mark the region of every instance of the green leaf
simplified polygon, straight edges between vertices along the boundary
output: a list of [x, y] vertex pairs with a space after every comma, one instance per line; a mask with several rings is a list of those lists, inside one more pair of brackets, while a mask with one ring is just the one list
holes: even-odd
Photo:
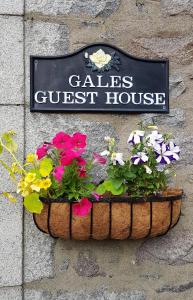
[[119, 195], [124, 193], [124, 185], [121, 185], [120, 187], [116, 189], [116, 188], [112, 186], [111, 191], [112, 194], [115, 195]]
[[124, 180], [125, 179], [119, 178], [115, 178], [117, 179], [112, 179], [111, 181], [113, 186], [117, 189], [119, 189], [122, 184]]
[[43, 204], [42, 203], [39, 199], [39, 195], [36, 193], [31, 193], [31, 194], [25, 197], [24, 200], [24, 205], [27, 210], [32, 213], [35, 213], [40, 214], [43, 208]]
[[4, 192], [2, 193], [4, 197], [6, 197], [9, 201], [14, 203], [17, 202], [16, 198], [11, 195], [11, 194], [7, 192]]
[[40, 170], [39, 170], [41, 175], [44, 177], [48, 176], [51, 172], [53, 168], [53, 164], [52, 159], [48, 158], [43, 158], [40, 163]]
[[0, 164], [2, 164], [2, 165], [9, 173], [10, 177], [14, 179], [15, 181], [16, 179], [16, 178], [10, 167], [2, 160], [0, 160]]
[[3, 147], [0, 141], [0, 155], [1, 155], [3, 151]]
[[5, 142], [5, 145], [8, 149], [10, 152], [15, 153], [17, 152], [18, 147], [17, 143], [13, 140], [12, 135], [14, 135], [10, 132], [6, 132], [8, 133], [4, 133], [2, 136], [2, 138]]
[[104, 183], [101, 184], [97, 187], [96, 192], [97, 193], [100, 195], [102, 195], [106, 192], [106, 188]]

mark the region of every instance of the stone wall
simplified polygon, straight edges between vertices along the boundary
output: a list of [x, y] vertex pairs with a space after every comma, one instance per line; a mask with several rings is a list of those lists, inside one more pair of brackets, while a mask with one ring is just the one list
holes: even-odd
[[[182, 217], [176, 228], [163, 237], [145, 241], [108, 241], [98, 242], [94, 241], [84, 242], [54, 240], [38, 231], [33, 223], [31, 214], [23, 214], [20, 198], [16, 206], [3, 199], [1, 203], [0, 218], [0, 300], [24, 299], [29, 300], [66, 300], [95, 300], [145, 300], [193, 299], [193, 204], [193, 157], [192, 153], [193, 143], [193, 0], [188, 0], [52, 0], [5, 0], [0, 2], [0, 131], [16, 128], [21, 160], [28, 151], [33, 151], [40, 142], [48, 139], [59, 130], [66, 130], [70, 132], [77, 130], [88, 133], [90, 140], [90, 148], [99, 151], [103, 149], [103, 135], [121, 136], [120, 150], [126, 151], [125, 142], [130, 130], [134, 129], [140, 120], [148, 122], [154, 119], [161, 128], [173, 132], [182, 148], [182, 159], [177, 168], [177, 175], [174, 184], [183, 187], [185, 192]], [[29, 55], [49, 55], [69, 53], [89, 43], [98, 41], [109, 42], [136, 56], [151, 58], [169, 57], [170, 61], [170, 114], [164, 115], [72, 114], [41, 114], [29, 112]], [[1, 172], [0, 181], [0, 190], [14, 191], [13, 186], [7, 182], [7, 176]]]

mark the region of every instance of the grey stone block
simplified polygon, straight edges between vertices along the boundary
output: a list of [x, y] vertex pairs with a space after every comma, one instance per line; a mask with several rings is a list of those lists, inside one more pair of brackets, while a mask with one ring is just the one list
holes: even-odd
[[38, 291], [30, 289], [26, 289], [25, 294], [25, 300], [56, 300], [111, 300], [143, 300], [147, 299], [143, 291], [131, 290], [126, 291], [122, 292], [115, 292], [117, 291], [111, 292], [106, 289], [106, 288], [102, 288], [99, 290], [95, 290], [91, 291], [85, 290], [71, 292], [65, 291], [60, 290], [54, 293], [53, 293], [46, 291], [40, 290]]
[[18, 286], [19, 287], [12, 287], [4, 288], [0, 288], [0, 300], [22, 300], [22, 288]]
[[170, 15], [172, 16], [180, 14], [185, 14], [183, 15], [189, 14], [193, 14], [193, 1], [191, 0], [161, 0], [161, 6], [163, 11], [166, 15]]
[[183, 230], [179, 231], [179, 230], [173, 230], [165, 236], [158, 238], [145, 241], [142, 245], [137, 252], [137, 261], [140, 262], [147, 260], [162, 264], [177, 265], [182, 265], [193, 262], [193, 234], [187, 230]]
[[186, 91], [186, 86], [181, 75], [173, 75], [171, 76], [170, 77], [170, 83], [169, 85], [170, 95], [172, 98], [176, 98], [178, 97]]
[[[18, 153], [17, 157], [22, 161], [23, 160], [24, 138], [24, 134], [23, 130], [24, 126], [24, 108], [21, 106], [0, 106], [0, 118], [1, 122], [0, 129], [0, 134], [7, 131], [11, 129], [15, 130], [17, 134], [15, 137], [15, 139], [18, 145]], [[0, 192], [5, 191], [16, 191], [16, 185], [10, 180], [7, 170], [6, 172], [0, 164]], [[11, 165], [10, 156], [9, 154], [4, 155], [4, 154], [0, 157], [4, 159], [5, 159], [9, 166]]]
[[26, 38], [25, 41], [26, 63], [26, 99], [27, 105], [29, 105], [30, 93], [30, 55], [38, 55], [42, 56], [51, 55], [51, 56], [56, 55], [62, 55], [67, 53], [69, 43], [68, 36], [68, 28], [66, 25], [62, 25], [51, 23], [42, 22], [28, 21], [25, 27], [25, 34]]
[[62, 14], [67, 15], [72, 14], [79, 15], [80, 13], [95, 17], [99, 15], [106, 16], [110, 15], [114, 12], [116, 11], [119, 6], [121, 1], [119, 0], [90, 0], [86, 1], [74, 0], [65, 1], [55, 0], [57, 1], [45, 0], [40, 1], [38, 0], [27, 0], [26, 7], [27, 12], [40, 12], [46, 15], [58, 15]]
[[23, 88], [24, 84], [23, 71], [24, 73], [23, 64], [23, 23], [21, 17], [16, 17], [0, 16], [0, 42], [1, 46], [0, 63], [1, 68], [0, 71], [0, 104], [19, 104], [23, 103]]
[[0, 10], [0, 14], [9, 14], [9, 15], [11, 14], [22, 15], [23, 13], [24, 0], [3, 0], [5, 1], [1, 1]]
[[[1, 244], [0, 267], [1, 272], [0, 275], [0, 287], [19, 285], [23, 284], [22, 283], [22, 209], [21, 198], [18, 197], [18, 203], [10, 203], [8, 200], [1, 197], [0, 222], [0, 246]], [[0, 294], [1, 296], [1, 289]], [[5, 298], [0, 298], [1, 299]]]
[[170, 109], [170, 110], [169, 114], [163, 115], [165, 114], [143, 114], [141, 117], [142, 122], [143, 120], [144, 125], [152, 124], [154, 123], [158, 126], [162, 126], [162, 125], [166, 126], [165, 129], [168, 126], [174, 129], [177, 127], [180, 128], [184, 126], [185, 122], [185, 112], [183, 109], [179, 108], [173, 108], [175, 109]]
[[43, 233], [38, 230], [34, 224], [32, 214], [26, 213], [25, 218], [25, 231], [24, 246], [25, 244], [24, 253], [25, 251], [24, 260], [24, 281], [29, 282], [40, 279], [45, 278], [52, 278], [54, 275], [54, 261], [53, 254], [54, 239]]

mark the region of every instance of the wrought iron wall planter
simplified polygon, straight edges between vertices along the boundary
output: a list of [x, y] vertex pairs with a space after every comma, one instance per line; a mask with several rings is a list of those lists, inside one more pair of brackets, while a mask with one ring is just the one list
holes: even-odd
[[156, 236], [165, 234], [176, 225], [180, 217], [182, 198], [182, 190], [178, 189], [169, 189], [160, 196], [153, 196], [146, 198], [131, 198], [127, 196], [104, 198], [99, 202], [93, 199], [93, 206], [90, 214], [86, 217], [76, 217], [72, 215], [72, 206], [73, 204], [64, 199], [51, 200], [47, 199], [41, 199], [44, 203], [44, 208], [41, 214], [34, 214], [34, 221], [37, 227], [42, 231], [49, 234], [53, 237], [59, 237], [64, 239], [87, 240], [91, 238], [96, 240], [113, 239], [117, 239], [121, 240], [126, 239], [137, 239]]

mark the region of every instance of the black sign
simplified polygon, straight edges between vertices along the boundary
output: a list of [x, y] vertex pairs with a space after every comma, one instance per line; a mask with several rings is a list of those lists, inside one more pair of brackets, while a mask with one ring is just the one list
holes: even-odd
[[87, 46], [72, 54], [54, 57], [43, 57], [31, 56], [31, 111], [46, 112], [86, 111], [97, 112], [160, 112], [164, 113], [169, 111], [169, 89], [168, 60], [151, 60], [136, 58], [113, 46], [101, 43]]

